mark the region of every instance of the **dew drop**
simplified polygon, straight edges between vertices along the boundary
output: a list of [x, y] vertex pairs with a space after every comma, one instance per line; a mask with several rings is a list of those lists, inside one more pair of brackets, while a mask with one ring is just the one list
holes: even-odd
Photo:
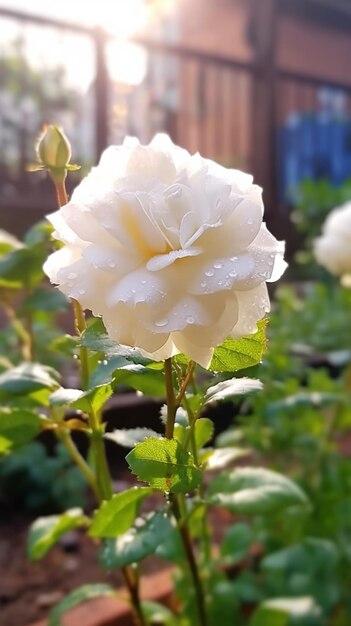
[[73, 279], [77, 278], [77, 274], [74, 272], [70, 272], [68, 275], [68, 279], [71, 280], [75, 280]]
[[136, 289], [133, 289], [131, 290], [134, 295], [136, 293]]
[[116, 262], [114, 260], [110, 260], [108, 263], [108, 266], [111, 268], [115, 268], [116, 266]]
[[229, 259], [233, 262], [236, 262], [238, 259], [238, 257], [236, 256], [234, 256]]
[[104, 359], [102, 362], [102, 363], [105, 367], [108, 363], [107, 359]]
[[214, 268], [217, 269], [221, 269], [223, 266], [223, 264], [219, 262], [215, 263], [214, 264]]
[[247, 224], [250, 225], [254, 224], [253, 223], [253, 219], [251, 218], [247, 220]]
[[229, 272], [229, 276], [234, 278], [235, 277], [237, 276], [237, 271], [235, 270], [233, 270]]
[[193, 316], [187, 316], [186, 318], [186, 322], [189, 324], [194, 324], [194, 320], [195, 321]]
[[205, 272], [205, 275], [208, 277], [212, 277], [214, 275], [214, 271], [211, 269], [209, 269], [209, 270]]
[[78, 359], [78, 355], [76, 354], [74, 354], [73, 357], [74, 360], [77, 360]]
[[158, 327], [163, 327], [167, 325], [169, 321], [168, 318], [164, 318], [160, 320], [159, 319], [156, 323], [155, 321], [155, 326]]
[[203, 280], [200, 284], [202, 288], [205, 288], [206, 286], [206, 282], [204, 281]]
[[84, 295], [86, 292], [86, 290], [82, 288], [78, 290], [78, 292], [80, 295]]
[[144, 279], [142, 281], [141, 279], [141, 284], [144, 285], [145, 285], [147, 281]]
[[218, 281], [218, 285], [221, 286], [223, 285], [223, 280], [219, 280], [221, 281]]

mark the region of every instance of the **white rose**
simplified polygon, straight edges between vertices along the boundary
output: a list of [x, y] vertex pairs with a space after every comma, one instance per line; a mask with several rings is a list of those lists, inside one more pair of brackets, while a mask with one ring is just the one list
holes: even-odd
[[175, 146], [166, 135], [157, 135], [148, 146], [141, 146], [136, 138], [127, 138], [122, 145], [108, 148], [103, 154], [99, 163], [75, 190], [69, 203], [49, 217], [55, 229], [54, 236], [66, 245], [50, 256], [44, 268], [50, 279], [69, 297], [77, 299], [83, 307], [102, 317], [110, 336], [118, 343], [139, 348], [148, 356], [160, 361], [181, 352], [205, 367], [210, 363], [214, 350], [228, 335], [236, 338], [255, 332], [257, 323], [271, 307], [265, 282], [275, 280], [281, 275], [286, 265], [282, 259], [284, 246], [271, 235], [262, 221], [263, 207], [260, 188], [252, 183], [252, 177], [239, 171], [225, 168]]
[[341, 277], [341, 281], [345, 285], [351, 286], [351, 201], [342, 206], [334, 209], [328, 216], [323, 226], [321, 237], [317, 238], [314, 243], [314, 251], [317, 261], [330, 272]]

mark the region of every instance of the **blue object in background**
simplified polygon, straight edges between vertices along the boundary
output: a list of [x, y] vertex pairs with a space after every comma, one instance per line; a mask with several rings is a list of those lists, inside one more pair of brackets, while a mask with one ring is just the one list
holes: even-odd
[[280, 200], [285, 204], [290, 204], [294, 202], [294, 198], [302, 181], [306, 179], [316, 180], [325, 178], [335, 185], [339, 185], [351, 176], [351, 118], [346, 115], [347, 95], [343, 92], [328, 88], [322, 88], [319, 93], [320, 110], [313, 112], [297, 112], [289, 115], [284, 126], [278, 130], [278, 155], [279, 189]]

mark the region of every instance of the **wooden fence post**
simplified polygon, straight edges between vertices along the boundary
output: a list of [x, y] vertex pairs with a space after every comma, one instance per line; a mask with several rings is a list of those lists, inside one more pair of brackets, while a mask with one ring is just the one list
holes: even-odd
[[276, 79], [275, 68], [276, 30], [278, 4], [276, 0], [252, 0], [251, 31], [253, 43], [255, 71], [253, 77], [251, 121], [252, 119], [252, 146], [251, 150], [253, 171], [257, 183], [263, 187], [267, 215], [271, 216], [277, 213], [277, 166], [276, 143]]

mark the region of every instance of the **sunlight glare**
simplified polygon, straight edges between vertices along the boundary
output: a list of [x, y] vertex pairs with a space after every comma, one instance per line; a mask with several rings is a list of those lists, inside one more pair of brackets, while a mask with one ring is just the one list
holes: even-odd
[[106, 53], [107, 65], [110, 77], [114, 82], [121, 83], [128, 85], [137, 85], [141, 83], [145, 77], [147, 64], [146, 57], [146, 51], [141, 47], [126, 41], [113, 40], [107, 44]]

